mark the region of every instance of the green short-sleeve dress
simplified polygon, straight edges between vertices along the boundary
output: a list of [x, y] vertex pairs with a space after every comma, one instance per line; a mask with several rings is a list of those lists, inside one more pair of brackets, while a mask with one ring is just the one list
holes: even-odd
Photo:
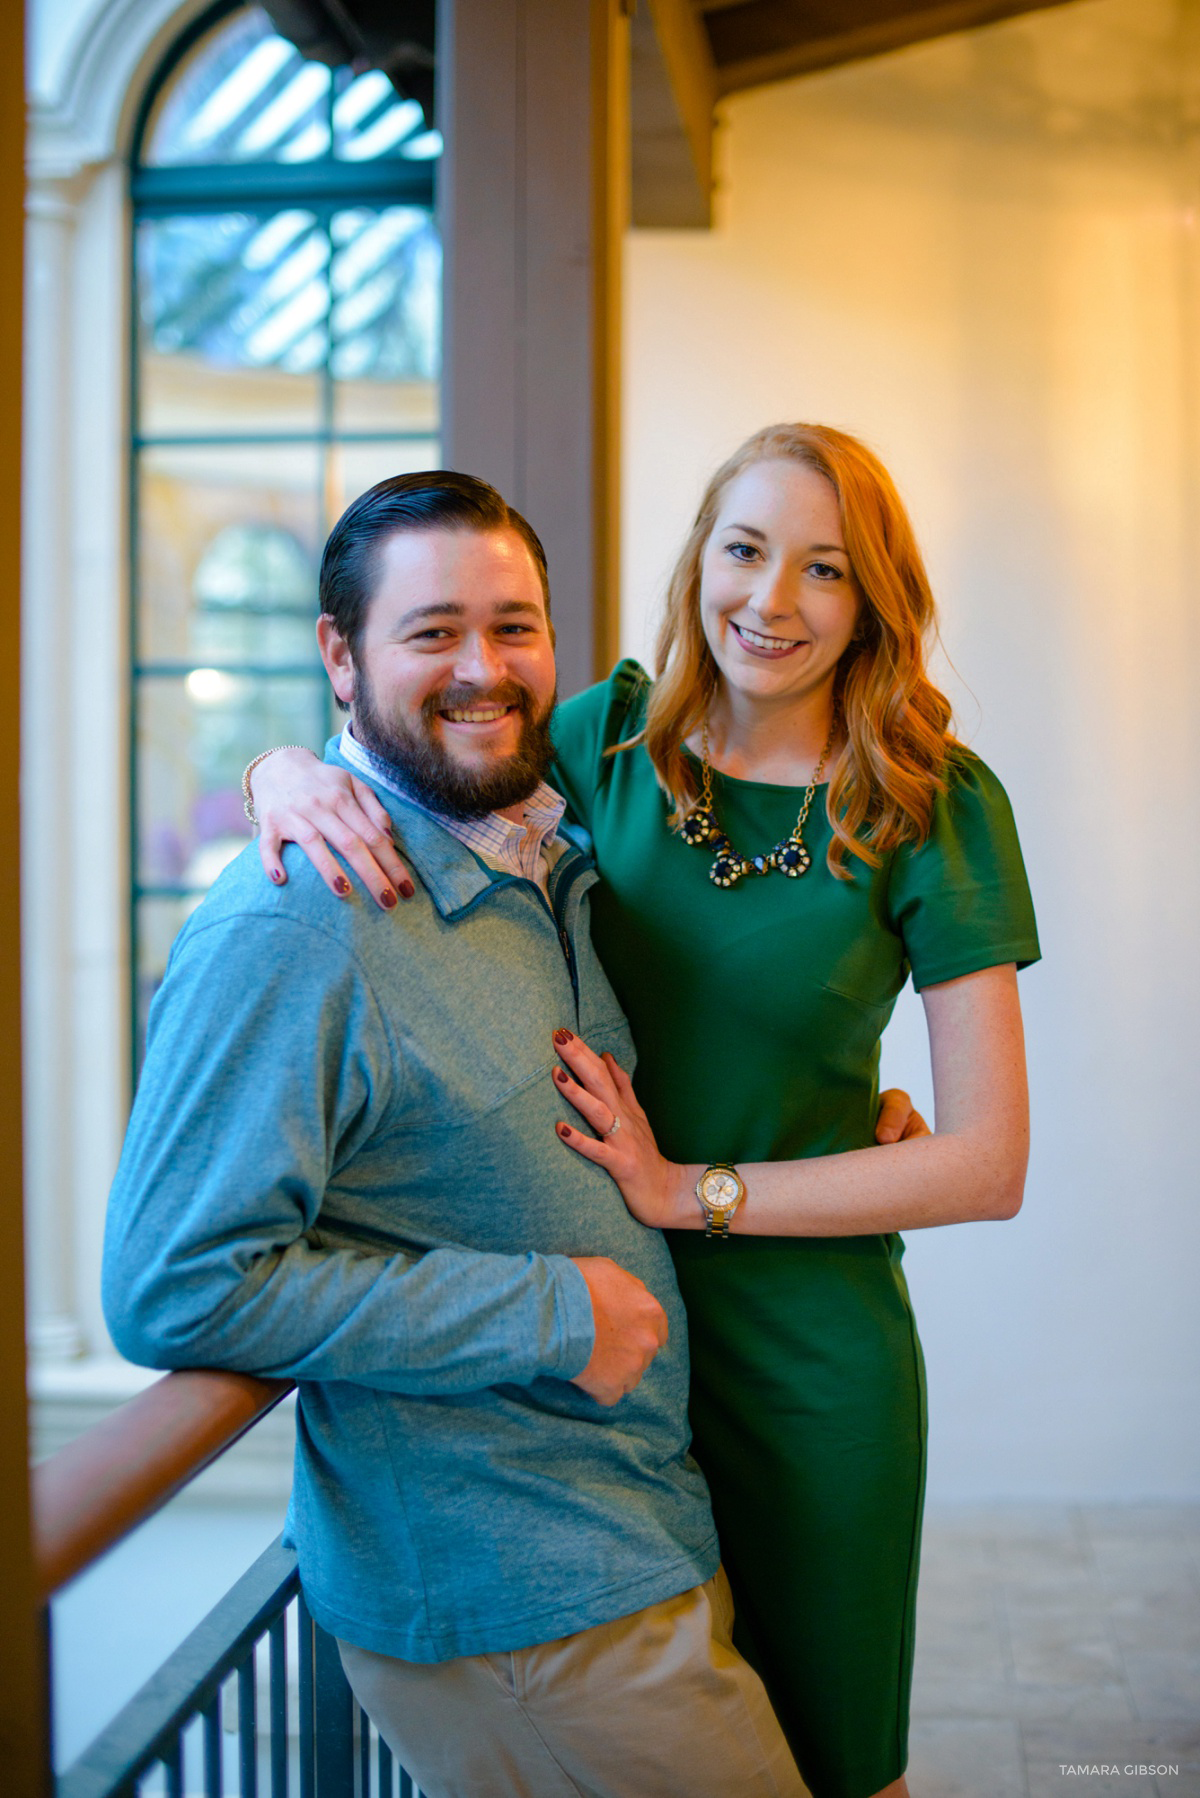
[[[636, 1086], [666, 1156], [683, 1162], [784, 1160], [857, 1149], [873, 1142], [881, 1033], [910, 971], [917, 988], [1011, 961], [1024, 967], [1039, 955], [1031, 901], [1009, 803], [999, 782], [976, 756], [959, 755], [926, 844], [894, 853], [876, 870], [854, 860], [852, 882], [835, 880], [824, 862], [831, 837], [819, 791], [804, 831], [813, 866], [799, 881], [774, 874], [722, 890], [707, 879], [711, 857], [667, 828], [667, 805], [644, 749], [604, 753], [638, 730], [648, 681], [636, 664], [623, 662], [606, 682], [563, 704], [557, 716], [555, 782], [592, 838], [601, 883], [593, 896], [593, 940], [632, 1025], [639, 1056]], [[761, 1671], [814, 1798], [868, 1798], [904, 1771], [924, 1471], [925, 1405], [921, 1351], [894, 1235], [810, 1239], [675, 1233], [670, 1240], [690, 1322], [694, 1450], [710, 1482], [724, 1559], [737, 1602], [740, 1646]], [[768, 850], [792, 828], [804, 791], [713, 776], [720, 823], [743, 854]]]

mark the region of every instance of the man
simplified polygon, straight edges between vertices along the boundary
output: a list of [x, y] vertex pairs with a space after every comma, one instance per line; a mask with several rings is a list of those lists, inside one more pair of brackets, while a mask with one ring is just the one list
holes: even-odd
[[586, 907], [594, 870], [559, 822], [563, 803], [544, 785], [555, 677], [544, 555], [530, 527], [483, 483], [448, 473], [397, 477], [364, 494], [335, 526], [321, 568], [320, 652], [350, 727], [326, 755], [371, 781], [418, 882], [401, 931], [374, 905], [339, 902], [298, 856], [285, 886], [264, 887], [252, 849], [229, 868], [179, 936], [151, 1016], [146, 1063], [112, 1197], [105, 1260], [105, 1306], [116, 1346], [133, 1360], [161, 1366], [218, 1365], [299, 1381], [296, 1483], [288, 1523], [311, 1611], [338, 1639], [354, 1690], [429, 1798], [529, 1795], [799, 1794], [804, 1790], [758, 1679], [730, 1646], [730, 1614], [704, 1482], [688, 1453], [686, 1327], [665, 1242], [633, 1221], [608, 1176], [556, 1144], [553, 1033], [566, 1027], [631, 1066], [628, 1028], [589, 943]]

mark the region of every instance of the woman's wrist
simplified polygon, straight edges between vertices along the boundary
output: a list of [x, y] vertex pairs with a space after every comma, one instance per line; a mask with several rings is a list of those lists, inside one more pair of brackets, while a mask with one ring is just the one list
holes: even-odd
[[686, 1230], [704, 1229], [705, 1216], [696, 1195], [696, 1186], [708, 1163], [680, 1164], [670, 1163], [671, 1179], [669, 1198], [669, 1217], [663, 1228]]
[[257, 828], [260, 823], [255, 810], [253, 788], [253, 776], [262, 763], [269, 758], [292, 751], [299, 751], [305, 755], [311, 755], [311, 751], [305, 746], [296, 744], [271, 747], [253, 758], [243, 771], [241, 784], [245, 814], [250, 823]]

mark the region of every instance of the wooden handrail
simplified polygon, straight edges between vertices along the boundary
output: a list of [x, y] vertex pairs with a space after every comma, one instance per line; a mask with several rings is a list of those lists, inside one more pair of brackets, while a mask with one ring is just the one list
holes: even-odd
[[187, 1370], [170, 1373], [32, 1470], [35, 1553], [39, 1591], [43, 1602], [157, 1511], [291, 1391], [294, 1383], [220, 1371]]

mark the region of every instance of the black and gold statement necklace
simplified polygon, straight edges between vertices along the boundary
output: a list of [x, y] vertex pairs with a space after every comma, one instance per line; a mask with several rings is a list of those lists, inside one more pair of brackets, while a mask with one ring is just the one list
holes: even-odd
[[811, 857], [803, 841], [803, 830], [817, 786], [820, 782], [832, 747], [837, 722], [835, 717], [826, 743], [805, 794], [796, 822], [788, 836], [766, 854], [747, 858], [737, 852], [720, 826], [713, 797], [707, 719], [702, 726], [702, 793], [699, 801], [681, 824], [681, 833], [687, 843], [696, 846], [708, 846], [715, 854], [709, 873], [710, 880], [721, 888], [731, 887], [747, 874], [767, 874], [775, 869], [793, 879], [801, 877], [811, 865]]

